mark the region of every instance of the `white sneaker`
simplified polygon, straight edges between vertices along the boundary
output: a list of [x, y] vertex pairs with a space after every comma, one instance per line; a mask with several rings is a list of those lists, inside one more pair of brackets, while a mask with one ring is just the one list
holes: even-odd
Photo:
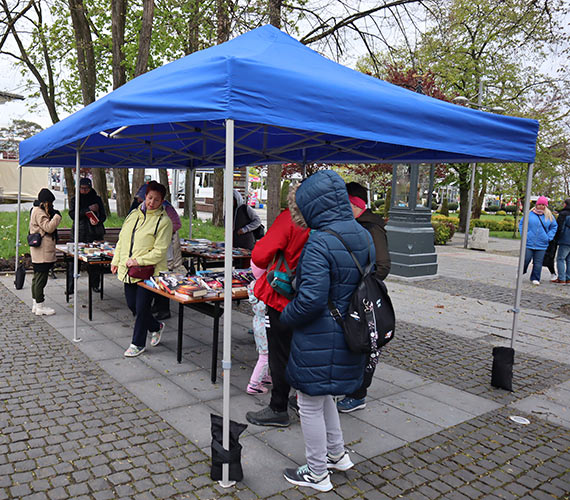
[[533, 280], [532, 283], [534, 285], [538, 285], [536, 286], [540, 285], [540, 281], [536, 280]]
[[333, 486], [330, 480], [330, 475], [328, 471], [321, 476], [316, 476], [309, 468], [307, 464], [296, 469], [285, 469], [284, 474], [285, 479], [289, 482], [296, 485], [310, 487], [319, 491], [326, 492], [332, 490]]
[[551, 274], [551, 278], [550, 281], [552, 282], [556, 282], [558, 280], [558, 276], [555, 274]]
[[35, 299], [32, 299], [32, 313], [35, 314], [37, 305]]
[[161, 322], [159, 323], [160, 325], [159, 330], [155, 332], [151, 332], [151, 338], [150, 345], [154, 347], [155, 346], [156, 346], [160, 343], [161, 337], [163, 331], [165, 326], [165, 322]]
[[46, 306], [44, 301], [40, 303], [36, 303], [35, 314], [39, 316], [43, 315], [50, 316], [48, 315], [53, 315], [55, 314], [55, 310]]
[[342, 471], [348, 470], [354, 466], [354, 464], [351, 460], [349, 455], [347, 451], [345, 451], [339, 456], [335, 457], [327, 453], [327, 469], [332, 469]]

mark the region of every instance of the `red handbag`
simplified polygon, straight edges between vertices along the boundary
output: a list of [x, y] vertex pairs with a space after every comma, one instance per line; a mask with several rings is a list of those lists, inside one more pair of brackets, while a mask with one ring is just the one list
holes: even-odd
[[154, 265], [146, 265], [144, 266], [132, 266], [128, 268], [128, 275], [132, 278], [146, 280], [153, 276], [155, 267]]

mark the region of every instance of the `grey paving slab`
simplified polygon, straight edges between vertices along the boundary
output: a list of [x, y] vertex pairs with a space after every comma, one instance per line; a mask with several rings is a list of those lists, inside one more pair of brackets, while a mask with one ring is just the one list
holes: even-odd
[[119, 358], [103, 360], [99, 360], [97, 364], [114, 379], [121, 383], [127, 383], [155, 378], [159, 375], [159, 373], [144, 363], [141, 363], [139, 359], [121, 357]]
[[[245, 478], [244, 483], [260, 498], [265, 498], [270, 497], [286, 490], [291, 490], [291, 485], [283, 478], [283, 472], [285, 468], [296, 467], [296, 463], [270, 447], [256, 437], [251, 435], [245, 437], [241, 440], [243, 445], [242, 456], [242, 464]], [[296, 495], [292, 498], [299, 498], [303, 495]]]
[[[255, 434], [255, 437], [277, 452], [283, 455], [298, 465], [302, 465], [306, 463], [304, 442], [302, 430], [299, 421], [295, 419], [289, 427], [283, 428], [263, 427], [261, 432]], [[250, 423], [248, 427], [252, 427]]]
[[124, 386], [150, 408], [155, 411], [157, 411], [184, 406], [197, 402], [197, 398], [193, 397], [189, 392], [181, 388], [163, 376], [160, 376], [152, 379], [126, 383]]
[[413, 390], [422, 395], [453, 407], [458, 408], [472, 415], [479, 415], [498, 408], [502, 405], [497, 403], [444, 384], [434, 382]]
[[[90, 342], [91, 341], [98, 341], [107, 339], [107, 337], [100, 332], [96, 330], [93, 326], [85, 324], [85, 322], [79, 321], [77, 329], [77, 337], [82, 339], [82, 341]], [[72, 340], [74, 336], [74, 329], [72, 325], [67, 327], [59, 327], [58, 330], [63, 336], [69, 340]]]
[[512, 407], [541, 419], [563, 426], [570, 429], [570, 412], [568, 406], [564, 406], [544, 396], [530, 396], [511, 404]]
[[[403, 388], [410, 389], [424, 385], [431, 382], [429, 379], [422, 377], [408, 371], [389, 365], [383, 362], [377, 364], [374, 377], [379, 380], [388, 382], [392, 384]], [[389, 346], [385, 349], [388, 351]]]
[[211, 437], [210, 414], [215, 412], [205, 404], [197, 403], [160, 411], [158, 412], [160, 416], [194, 444], [200, 448], [207, 448], [211, 443], [212, 437]]
[[115, 359], [123, 356], [124, 350], [122, 347], [115, 342], [105, 338], [103, 339], [76, 343], [77, 348], [86, 354], [92, 359], [94, 360]]
[[367, 400], [381, 399], [381, 398], [404, 391], [404, 388], [381, 379], [381, 374], [383, 373], [377, 374], [375, 371], [375, 375], [371, 385], [367, 391]]
[[340, 414], [342, 430], [346, 448], [358, 454], [361, 460], [367, 460], [377, 455], [400, 447], [406, 444], [406, 441], [386, 432], [391, 429], [385, 427], [386, 431], [358, 418], [359, 411], [352, 414]]
[[354, 413], [354, 417], [370, 424], [385, 432], [390, 434], [405, 441], [410, 442], [440, 431], [443, 427], [435, 424], [395, 407], [379, 401], [373, 401], [366, 405], [365, 409]]
[[223, 381], [221, 380], [214, 384], [211, 381], [210, 372], [205, 370], [194, 370], [194, 371], [173, 375], [168, 378], [170, 380], [184, 390], [192, 394], [192, 396], [204, 402], [216, 399], [222, 398], [223, 394]]
[[467, 412], [446, 403], [441, 403], [423, 395], [413, 391], [405, 391], [382, 399], [383, 403], [393, 406], [408, 413], [443, 427], [449, 427], [470, 419], [475, 416]]
[[182, 373], [186, 373], [201, 369], [200, 367], [183, 357], [181, 363], [177, 363], [176, 356], [172, 351], [166, 349], [162, 350], [155, 349], [148, 355], [143, 355], [138, 358], [137, 359], [153, 368], [162, 375], [168, 376]]

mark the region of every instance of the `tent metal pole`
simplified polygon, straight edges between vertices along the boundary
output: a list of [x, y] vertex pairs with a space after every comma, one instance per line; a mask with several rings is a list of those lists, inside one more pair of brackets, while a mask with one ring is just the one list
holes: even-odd
[[522, 281], [527, 239], [530, 201], [532, 182], [534, 163], [530, 163], [528, 167], [525, 200], [523, 215], [523, 223], [520, 248], [516, 286], [515, 299], [514, 306], [512, 310], [513, 314], [512, 333], [510, 347], [514, 349], [514, 343], [518, 328], [518, 316], [520, 313], [520, 305], [522, 290]]
[[18, 166], [19, 174], [19, 182], [17, 204], [17, 219], [16, 242], [15, 265], [15, 271], [17, 271], [19, 258], [20, 235], [21, 215], [21, 202], [22, 180], [22, 168], [24, 168], [20, 165]]
[[[230, 425], [230, 388], [231, 354], [232, 300], [233, 228], [233, 184], [234, 162], [234, 120], [226, 119], [226, 145], [224, 178], [225, 234], [224, 284], [223, 354], [222, 366], [223, 372], [223, 435], [222, 444], [224, 449], [229, 451], [230, 447], [229, 443], [230, 439], [229, 431]], [[225, 463], [222, 467], [222, 480], [218, 483], [225, 488], [233, 486], [235, 481], [229, 481], [229, 464]]]
[[77, 221], [79, 214], [79, 190], [80, 158], [80, 150], [76, 149], [75, 195], [75, 217], [76, 219], [74, 225], [74, 260], [73, 264], [74, 268], [73, 279], [74, 287], [73, 312], [74, 310], [73, 331], [73, 342], [79, 342], [82, 340], [77, 337], [77, 327], [78, 305], [78, 284], [79, 270], [78, 253], [79, 225]]
[[467, 214], [465, 230], [464, 243], [464, 249], [467, 249], [468, 245], [469, 232], [471, 217], [473, 206], [474, 185], [476, 169], [476, 163], [471, 163], [471, 173], [470, 188], [468, 196]]

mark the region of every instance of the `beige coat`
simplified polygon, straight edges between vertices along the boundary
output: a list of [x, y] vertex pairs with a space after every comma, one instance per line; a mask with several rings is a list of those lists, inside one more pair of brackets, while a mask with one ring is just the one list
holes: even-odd
[[31, 214], [29, 230], [30, 234], [39, 233], [42, 235], [42, 241], [40, 247], [30, 247], [32, 262], [36, 264], [43, 263], [51, 263], [56, 261], [56, 244], [54, 232], [61, 221], [61, 216], [57, 214], [50, 220], [49, 216], [43, 208], [38, 207], [34, 207]]

